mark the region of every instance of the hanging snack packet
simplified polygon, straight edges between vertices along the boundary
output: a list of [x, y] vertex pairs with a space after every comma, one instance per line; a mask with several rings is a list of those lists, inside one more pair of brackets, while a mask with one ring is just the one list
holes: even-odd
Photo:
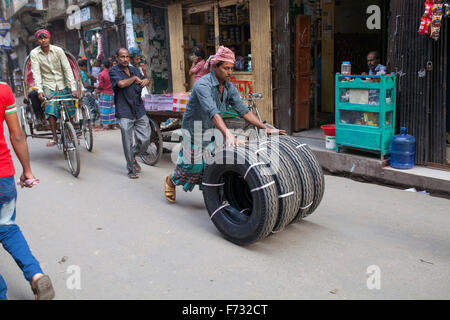
[[450, 17], [450, 5], [449, 3], [445, 3], [444, 7], [444, 11], [445, 17]]
[[419, 28], [418, 33], [422, 35], [430, 35], [431, 33], [431, 26], [432, 20], [429, 18], [422, 17], [421, 19], [421, 23]]
[[427, 2], [429, 1], [425, 2], [425, 10], [423, 16], [423, 17], [427, 18], [431, 18], [432, 13], [433, 9], [433, 5], [435, 5], [431, 2]]

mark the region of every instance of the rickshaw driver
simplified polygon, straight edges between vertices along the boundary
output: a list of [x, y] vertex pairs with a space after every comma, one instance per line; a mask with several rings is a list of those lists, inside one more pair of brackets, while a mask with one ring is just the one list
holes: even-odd
[[[70, 99], [74, 96], [77, 97], [77, 88], [72, 69], [65, 53], [62, 48], [50, 44], [50, 32], [44, 29], [39, 29], [35, 34], [35, 38], [39, 46], [33, 49], [30, 54], [31, 66], [35, 87], [38, 93], [38, 98], [42, 103], [47, 96], [49, 98], [54, 97], [58, 99]], [[56, 121], [59, 116], [60, 108], [60, 102], [50, 101], [46, 105], [44, 112], [46, 117], [50, 123], [50, 127], [53, 136], [52, 140], [48, 141], [47, 146], [53, 146], [57, 144]], [[71, 119], [75, 114], [75, 110], [74, 101], [62, 101], [68, 112]]]

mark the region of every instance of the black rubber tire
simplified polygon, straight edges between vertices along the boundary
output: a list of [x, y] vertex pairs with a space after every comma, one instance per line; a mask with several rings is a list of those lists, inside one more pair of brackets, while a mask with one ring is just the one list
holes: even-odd
[[90, 120], [89, 112], [86, 106], [84, 104], [82, 107], [82, 124], [81, 128], [83, 137], [85, 144], [86, 149], [90, 152], [92, 152], [93, 146], [93, 133], [92, 124]]
[[69, 169], [74, 177], [78, 177], [80, 170], [80, 159], [78, 145], [78, 141], [75, 130], [74, 131], [73, 125], [69, 122], [64, 122], [63, 143], [63, 149], [68, 165]]
[[272, 232], [275, 233], [282, 231], [295, 217], [301, 206], [302, 194], [301, 177], [298, 170], [294, 165], [288, 153], [279, 142], [278, 137], [258, 141], [258, 155], [269, 167], [277, 186], [279, 207], [277, 220]]
[[160, 159], [163, 153], [163, 137], [159, 125], [155, 121], [148, 117], [151, 130], [151, 135], [150, 144], [147, 149], [145, 154], [140, 155], [142, 162], [150, 166], [154, 166]]
[[292, 166], [296, 169], [299, 181], [298, 182], [301, 188], [301, 193], [300, 206], [297, 212], [293, 218], [289, 223], [297, 221], [299, 216], [312, 205], [314, 197], [314, 186], [313, 177], [309, 168], [306, 158], [300, 153], [287, 141], [280, 136], [279, 137], [279, 143], [280, 147], [285, 153], [288, 157]]
[[[246, 173], [252, 164], [256, 164], [260, 161], [255, 154], [256, 149], [250, 146], [235, 148], [225, 148], [223, 152], [216, 152], [214, 162], [206, 166], [203, 177], [203, 196], [208, 213], [213, 223], [226, 239], [238, 245], [248, 245], [264, 238], [270, 234], [277, 220], [278, 212], [278, 194], [275, 182], [265, 164], [255, 166]], [[221, 186], [209, 186], [212, 184], [224, 184]], [[265, 187], [259, 190], [253, 190], [263, 186]], [[219, 210], [224, 204], [226, 206]]]
[[317, 158], [308, 145], [302, 143], [293, 137], [287, 136], [281, 136], [280, 140], [288, 143], [291, 147], [292, 152], [296, 155], [300, 155], [304, 162], [307, 166], [313, 185], [312, 189], [313, 191], [313, 197], [311, 202], [305, 210], [301, 210], [293, 222], [297, 222], [313, 213], [319, 205], [323, 197], [325, 186], [324, 176], [323, 171], [319, 162]]

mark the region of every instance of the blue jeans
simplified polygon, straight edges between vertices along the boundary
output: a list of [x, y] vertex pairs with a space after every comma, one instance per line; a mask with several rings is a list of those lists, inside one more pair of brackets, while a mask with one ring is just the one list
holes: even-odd
[[[13, 258], [22, 271], [27, 281], [31, 282], [34, 275], [38, 273], [43, 273], [38, 262], [32, 254], [26, 241], [19, 227], [14, 223], [16, 214], [16, 206], [17, 192], [15, 186], [14, 176], [4, 178], [0, 178], [0, 242]], [[6, 300], [6, 292], [7, 290], [6, 283], [0, 274], [0, 300]]]

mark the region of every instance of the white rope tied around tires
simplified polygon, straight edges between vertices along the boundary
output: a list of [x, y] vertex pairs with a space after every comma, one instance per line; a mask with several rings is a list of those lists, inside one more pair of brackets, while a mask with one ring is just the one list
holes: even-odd
[[302, 210], [304, 210], [310, 207], [313, 203], [313, 200], [310, 204], [304, 207], [299, 208]]
[[278, 198], [284, 198], [290, 196], [294, 194], [294, 191], [287, 193], [279, 196]]
[[295, 148], [298, 149], [302, 147], [307, 146], [307, 144], [303, 144], [299, 145]]
[[247, 175], [252, 168], [259, 165], [263, 165], [266, 163], [262, 162], [261, 162], [254, 164], [249, 167], [243, 177], [244, 181], [245, 180]]
[[230, 206], [230, 204], [226, 204], [224, 205], [223, 205], [214, 211], [215, 212], [211, 215], [210, 220], [212, 220], [212, 219], [216, 213], [223, 209], [224, 208]]
[[262, 148], [261, 148], [255, 151], [255, 155], [256, 155], [260, 152], [264, 150], [266, 150], [268, 149], [264, 147]]
[[255, 188], [250, 191], [252, 193], [256, 191], [258, 191], [266, 188], [273, 184], [275, 184], [275, 181], [273, 181], [269, 183], [260, 187]]
[[225, 183], [215, 184], [211, 184], [202, 182], [202, 185], [210, 187], [219, 187], [225, 185]]

